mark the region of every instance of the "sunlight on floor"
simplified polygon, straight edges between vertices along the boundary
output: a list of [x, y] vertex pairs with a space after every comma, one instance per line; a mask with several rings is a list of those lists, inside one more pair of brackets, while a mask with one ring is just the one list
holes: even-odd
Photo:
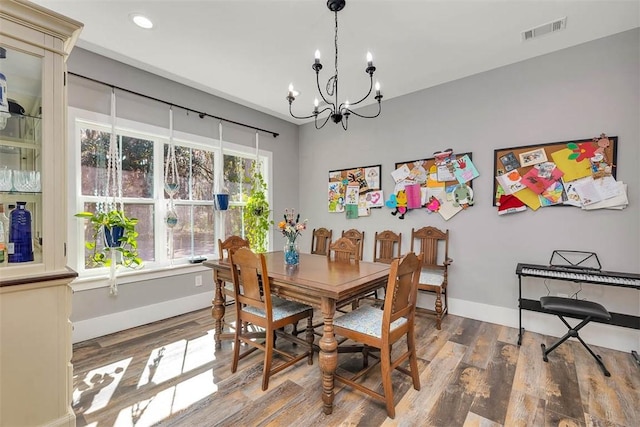
[[[214, 331], [210, 329], [205, 335], [189, 340], [179, 340], [152, 350], [140, 375], [137, 385], [138, 390], [166, 382], [192, 371], [215, 360], [215, 346], [213, 337]], [[149, 399], [143, 400], [120, 411], [116, 425], [151, 425], [217, 391], [212, 372], [208, 371], [160, 391]], [[130, 365], [134, 358], [130, 357], [90, 371], [81, 379], [76, 379], [77, 386], [73, 392], [73, 407], [75, 412], [86, 416], [107, 407], [128, 369], [131, 371]], [[137, 376], [137, 372], [129, 372], [128, 377]], [[96, 427], [98, 424], [92, 423], [89, 427]], [[134, 362], [134, 366], [139, 366], [140, 362]]]
[[131, 406], [125, 408], [121, 410], [114, 425], [119, 427], [130, 426], [135, 426], [139, 427], [152, 425], [188, 407], [196, 402], [217, 391], [212, 372], [208, 371], [186, 380], [174, 386], [163, 390], [149, 399], [141, 401]]
[[88, 372], [85, 378], [73, 392], [73, 407], [75, 412], [81, 412], [85, 414], [90, 414], [107, 406], [110, 400], [132, 359], [128, 358]]
[[195, 339], [189, 340], [180, 340], [153, 350], [150, 355], [147, 363], [138, 383], [138, 389], [150, 383], [160, 384], [184, 373], [211, 362], [215, 360], [214, 349], [213, 331], [211, 330], [205, 335]]

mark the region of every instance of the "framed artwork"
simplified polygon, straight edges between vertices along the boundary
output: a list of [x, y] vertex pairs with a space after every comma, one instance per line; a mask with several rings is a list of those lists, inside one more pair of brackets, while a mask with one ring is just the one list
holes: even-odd
[[[369, 214], [368, 208], [381, 207], [383, 198], [381, 186], [381, 165], [367, 166], [335, 170], [329, 171], [328, 194], [328, 212], [345, 212], [345, 206], [355, 206], [356, 210], [349, 208], [349, 216], [352, 217], [359, 212], [358, 216], [364, 216]], [[356, 209], [360, 207], [359, 211]]]

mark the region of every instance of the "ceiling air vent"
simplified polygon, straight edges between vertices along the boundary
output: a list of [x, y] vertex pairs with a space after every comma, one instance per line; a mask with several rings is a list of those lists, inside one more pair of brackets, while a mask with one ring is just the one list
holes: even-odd
[[564, 17], [549, 23], [541, 25], [532, 29], [528, 30], [522, 32], [522, 40], [526, 41], [545, 35], [562, 30], [566, 28], [566, 17]]

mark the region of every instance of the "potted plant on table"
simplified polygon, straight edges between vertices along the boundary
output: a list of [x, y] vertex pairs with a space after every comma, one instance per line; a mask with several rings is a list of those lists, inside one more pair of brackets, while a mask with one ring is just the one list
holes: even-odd
[[[88, 219], [92, 227], [92, 239], [85, 242], [85, 247], [93, 252], [89, 259], [94, 266], [111, 266], [115, 254], [120, 253], [121, 261], [121, 265], [128, 267], [136, 267], [142, 265], [142, 261], [138, 254], [138, 244], [137, 240], [138, 234], [134, 229], [139, 219], [127, 217], [123, 210], [114, 210], [94, 212], [81, 212], [74, 215], [79, 218]], [[97, 242], [101, 235], [104, 240], [104, 246], [100, 250]]]

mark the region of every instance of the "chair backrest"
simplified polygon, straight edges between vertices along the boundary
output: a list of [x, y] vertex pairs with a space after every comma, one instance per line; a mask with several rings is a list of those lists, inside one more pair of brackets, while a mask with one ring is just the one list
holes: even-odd
[[[443, 231], [431, 226], [427, 226], [416, 230], [412, 228], [411, 247], [411, 251], [422, 254], [423, 257], [422, 262], [424, 268], [435, 269], [445, 269], [448, 258], [448, 248], [449, 230]], [[444, 256], [442, 253], [438, 254], [439, 247], [443, 247], [444, 251]], [[414, 244], [419, 241], [419, 247], [414, 250]]]
[[358, 250], [358, 256], [361, 261], [363, 259], [364, 239], [364, 231], [361, 232], [355, 229], [350, 229], [346, 231], [342, 230], [342, 237], [345, 237], [349, 239], [357, 246]]
[[376, 232], [374, 238], [374, 251], [373, 262], [380, 262], [389, 264], [396, 258], [400, 258], [401, 254], [401, 243], [402, 233], [397, 234], [389, 230], [386, 230], [380, 233]]
[[357, 263], [359, 262], [358, 253], [358, 248], [351, 240], [346, 237], [342, 237], [333, 242], [330, 245], [329, 250], [327, 253], [327, 257], [331, 260], [338, 262], [345, 262], [349, 263], [353, 259]]
[[263, 310], [266, 314], [266, 319], [269, 323], [272, 318], [272, 311], [269, 275], [267, 269], [264, 254], [257, 254], [247, 247], [241, 247], [231, 253], [232, 280], [233, 280], [237, 311], [243, 311], [244, 306], [250, 306]]
[[332, 230], [322, 227], [323, 228], [314, 229], [312, 235], [311, 254], [315, 254], [326, 255], [328, 251], [329, 245], [332, 240]]
[[[418, 284], [422, 263], [421, 255], [416, 256], [414, 252], [410, 252], [403, 257], [392, 261], [385, 293], [385, 297], [382, 327], [382, 338], [385, 339], [385, 334], [389, 334], [390, 330], [390, 326], [393, 322], [401, 317], [405, 317], [409, 320], [408, 324], [412, 322], [415, 314]], [[393, 342], [398, 336], [391, 337], [387, 336]]]
[[221, 260], [226, 259], [230, 259], [230, 255], [238, 249], [244, 247], [249, 248], [250, 246], [249, 241], [240, 237], [235, 235], [229, 237], [225, 240], [218, 239], [219, 259]]

